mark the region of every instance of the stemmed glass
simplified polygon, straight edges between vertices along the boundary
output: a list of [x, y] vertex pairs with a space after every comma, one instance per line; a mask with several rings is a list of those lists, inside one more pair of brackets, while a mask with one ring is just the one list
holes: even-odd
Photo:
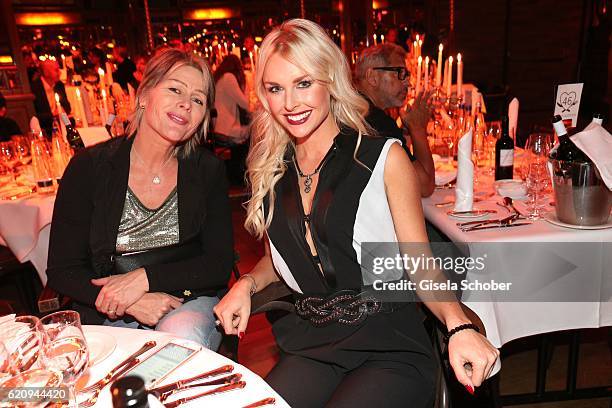
[[88, 367], [89, 355], [87, 344], [82, 329], [79, 314], [74, 311], [61, 311], [46, 316], [41, 319], [47, 339], [46, 343], [43, 350], [43, 358], [46, 366], [61, 373], [63, 378], [63, 382], [69, 389], [70, 407], [77, 407], [75, 387], [76, 382]]
[[541, 133], [535, 133], [530, 135], [525, 146], [527, 166], [526, 182], [531, 201], [530, 200], [531, 207], [529, 211], [528, 218], [532, 220], [536, 220], [541, 218], [541, 207], [539, 203], [541, 196], [548, 188], [550, 184], [550, 179], [547, 167], [547, 160], [550, 149], [550, 135]]
[[41, 322], [36, 316], [19, 316], [11, 320], [5, 322], [0, 325], [0, 332], [6, 348], [9, 354], [9, 359], [11, 362], [11, 367], [14, 372], [24, 372], [34, 367], [38, 361], [43, 347], [45, 338]]
[[501, 134], [501, 128], [499, 122], [491, 122], [488, 129], [487, 133], [485, 137], [484, 146], [486, 154], [487, 166], [487, 174], [491, 176], [494, 174], [495, 168], [495, 145]]
[[19, 163], [19, 159], [16, 148], [15, 143], [11, 141], [5, 142], [0, 142], [0, 160], [6, 167], [10, 169], [14, 181], [16, 181], [15, 172], [15, 166]]

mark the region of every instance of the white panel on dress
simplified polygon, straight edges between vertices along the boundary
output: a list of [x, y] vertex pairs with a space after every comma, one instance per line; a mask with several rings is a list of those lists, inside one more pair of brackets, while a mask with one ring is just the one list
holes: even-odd
[[272, 260], [275, 268], [281, 276], [284, 281], [290, 288], [299, 293], [303, 293], [291, 272], [287, 264], [280, 253], [274, 246], [272, 242], [268, 237], [269, 246], [270, 246]]
[[[384, 145], [368, 182], [361, 195], [355, 221], [353, 236], [353, 247], [356, 253], [358, 263], [361, 264], [361, 246], [362, 242], [374, 242], [397, 243], [397, 238], [390, 208], [387, 199], [384, 181], [384, 173], [385, 165], [389, 150], [394, 143], [402, 143], [396, 139], [388, 139]], [[392, 247], [388, 244], [383, 248], [390, 254], [379, 253], [377, 252], [377, 256], [388, 256], [395, 257], [399, 252], [399, 245]], [[402, 276], [400, 271], [397, 276], [393, 278], [399, 279]], [[367, 285], [372, 284], [372, 282], [362, 282]], [[362, 276], [366, 277], [370, 274], [363, 273]]]

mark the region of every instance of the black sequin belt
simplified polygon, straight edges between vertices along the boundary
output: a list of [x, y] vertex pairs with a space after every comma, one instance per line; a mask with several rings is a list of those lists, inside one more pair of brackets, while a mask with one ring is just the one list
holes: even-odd
[[357, 325], [363, 322], [368, 316], [380, 313], [391, 313], [405, 306], [406, 303], [384, 302], [376, 298], [374, 295], [367, 292], [359, 292], [351, 290], [342, 290], [326, 297], [312, 296], [298, 296], [295, 305], [295, 312], [303, 319], [308, 320], [315, 326], [325, 326], [334, 323], [339, 323], [349, 325]]

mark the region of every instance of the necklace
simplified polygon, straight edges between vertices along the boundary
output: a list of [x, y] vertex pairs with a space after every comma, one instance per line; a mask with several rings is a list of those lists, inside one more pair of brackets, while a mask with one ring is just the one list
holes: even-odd
[[298, 174], [301, 178], [305, 178], [304, 185], [304, 192], [309, 193], [312, 188], [312, 177], [319, 173], [322, 167], [325, 163], [330, 155], [329, 153], [334, 149], [331, 149], [323, 158], [316, 168], [312, 173], [308, 174], [303, 174], [295, 158], [295, 154], [292, 158], [295, 167]]
[[[159, 168], [156, 172], [152, 172], [153, 177], [151, 181], [152, 184], [157, 185], [161, 184], [161, 179], [159, 175], [161, 172], [163, 170], [173, 157], [172, 153]], [[148, 167], [146, 163], [138, 153], [135, 148], [134, 146], [132, 149], [136, 158], [142, 163], [145, 168], [149, 168]]]

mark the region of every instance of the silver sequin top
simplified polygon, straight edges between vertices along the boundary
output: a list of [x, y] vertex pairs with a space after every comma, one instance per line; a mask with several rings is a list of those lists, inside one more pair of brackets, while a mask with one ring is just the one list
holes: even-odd
[[128, 186], [116, 244], [116, 252], [128, 252], [139, 251], [177, 244], [179, 239], [178, 196], [176, 188], [172, 191], [162, 205], [156, 209], [150, 209], [144, 206]]

